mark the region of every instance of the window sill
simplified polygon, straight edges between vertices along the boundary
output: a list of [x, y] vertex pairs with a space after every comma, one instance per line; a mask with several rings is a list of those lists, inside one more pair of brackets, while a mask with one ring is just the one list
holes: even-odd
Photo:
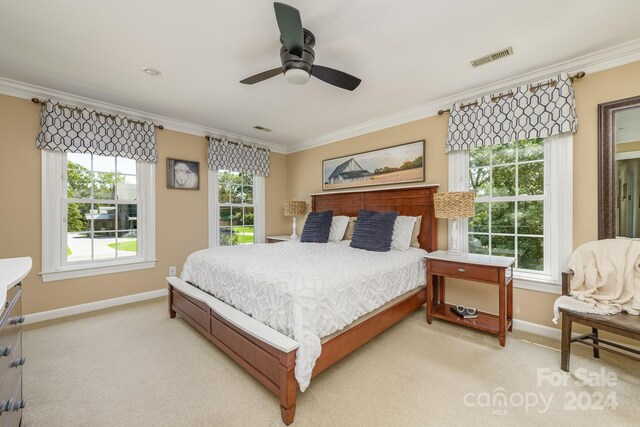
[[62, 269], [55, 271], [39, 273], [42, 278], [43, 282], [47, 282], [100, 275], [110, 274], [130, 271], [154, 268], [157, 260], [150, 261], [139, 261], [124, 263], [112, 264], [101, 266], [94, 266], [96, 265]]
[[514, 288], [530, 290], [534, 291], [554, 294], [559, 295], [561, 294], [561, 284], [557, 282], [551, 281], [519, 277], [515, 276], [513, 284]]

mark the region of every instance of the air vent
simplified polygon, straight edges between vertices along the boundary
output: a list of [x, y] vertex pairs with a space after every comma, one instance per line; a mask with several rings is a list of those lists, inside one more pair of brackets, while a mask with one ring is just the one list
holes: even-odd
[[512, 47], [508, 47], [508, 48], [498, 51], [471, 61], [471, 64], [474, 68], [499, 59], [509, 56], [513, 55], [513, 51]]
[[255, 128], [254, 129], [260, 130], [266, 132], [270, 132], [273, 130], [262, 126], [257, 125], [253, 127]]

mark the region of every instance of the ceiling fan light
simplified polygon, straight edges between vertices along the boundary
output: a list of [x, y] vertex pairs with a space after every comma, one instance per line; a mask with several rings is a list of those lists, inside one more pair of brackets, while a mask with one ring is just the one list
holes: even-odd
[[301, 69], [293, 68], [285, 71], [285, 78], [289, 83], [297, 85], [301, 85], [306, 83], [310, 79], [310, 74]]

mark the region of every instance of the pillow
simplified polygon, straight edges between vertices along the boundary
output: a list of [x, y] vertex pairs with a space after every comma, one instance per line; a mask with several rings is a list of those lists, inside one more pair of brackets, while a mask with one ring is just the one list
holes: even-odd
[[332, 221], [330, 228], [330, 232], [328, 240], [330, 242], [338, 242], [342, 240], [345, 234], [348, 224], [350, 220], [348, 216], [333, 216]]
[[333, 215], [333, 210], [328, 210], [321, 212], [311, 212], [309, 213], [305, 222], [300, 240], [300, 242], [319, 243], [325, 243], [328, 241]]
[[420, 244], [418, 238], [420, 232], [422, 216], [417, 216], [416, 219], [413, 230], [411, 242], [411, 247], [419, 248]]
[[411, 243], [414, 226], [416, 222], [416, 217], [410, 216], [398, 216], [395, 221], [392, 237], [391, 249], [398, 250], [408, 250]]
[[349, 217], [349, 221], [344, 235], [343, 240], [351, 240], [355, 227], [357, 219], [357, 217]]
[[379, 252], [386, 252], [390, 250], [395, 221], [398, 215], [397, 212], [376, 212], [361, 210], [358, 217], [350, 246], [356, 248]]

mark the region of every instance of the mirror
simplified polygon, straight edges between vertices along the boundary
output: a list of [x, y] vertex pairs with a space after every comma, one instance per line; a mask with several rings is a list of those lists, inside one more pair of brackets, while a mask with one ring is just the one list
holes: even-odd
[[620, 237], [635, 238], [640, 237], [640, 96], [598, 105], [599, 119], [599, 185], [598, 192], [599, 196], [598, 231], [599, 239]]

